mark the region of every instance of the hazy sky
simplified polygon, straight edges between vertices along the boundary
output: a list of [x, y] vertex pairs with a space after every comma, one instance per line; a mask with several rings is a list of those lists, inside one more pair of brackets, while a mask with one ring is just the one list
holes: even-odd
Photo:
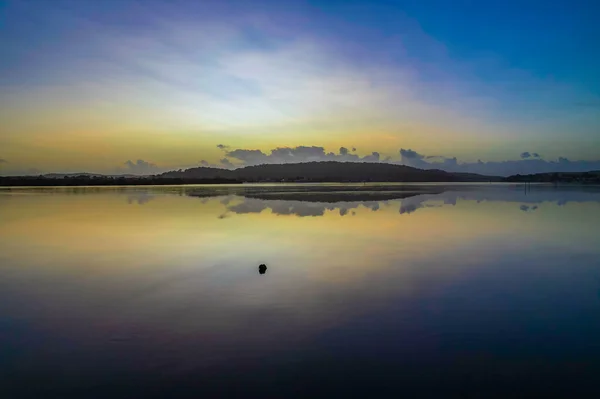
[[[373, 160], [399, 162], [418, 158], [422, 163], [429, 156], [456, 163], [517, 161], [600, 161], [600, 2], [593, 0], [547, 0], [463, 1], [459, 0], [363, 1], [95, 0], [0, 0], [0, 171], [13, 173], [35, 169], [46, 171], [144, 172], [209, 164], [251, 164], [278, 147], [314, 147], [308, 159], [319, 159], [321, 153], [349, 154]], [[406, 157], [410, 148], [418, 157]]]

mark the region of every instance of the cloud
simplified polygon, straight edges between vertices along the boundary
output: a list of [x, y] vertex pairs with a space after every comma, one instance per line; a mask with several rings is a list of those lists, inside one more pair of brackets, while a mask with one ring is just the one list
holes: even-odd
[[268, 154], [256, 149], [237, 149], [225, 152], [228, 157], [242, 162], [240, 166], [247, 166], [263, 164], [276, 164], [295, 163], [319, 161], [361, 162], [379, 162], [381, 159], [381, 154], [377, 151], [363, 157], [349, 152], [347, 147], [341, 147], [338, 153], [330, 152], [326, 152], [325, 148], [320, 146], [298, 146], [296, 147], [278, 147], [271, 150]]
[[[465, 173], [474, 173], [493, 176], [506, 176], [518, 174], [528, 174], [552, 172], [580, 172], [594, 170], [600, 170], [600, 160], [592, 161], [572, 161], [564, 157], [560, 157], [555, 161], [542, 159], [539, 153], [531, 152], [523, 152], [517, 160], [494, 161], [486, 162], [479, 159], [475, 162], [462, 162], [455, 156], [427, 155], [412, 149], [401, 148], [397, 153], [400, 159], [396, 157], [382, 155], [379, 151], [374, 151], [370, 154], [363, 156], [350, 152], [347, 147], [341, 146], [337, 153], [326, 151], [324, 147], [303, 145], [295, 147], [277, 147], [268, 152], [257, 149], [235, 149], [226, 151], [227, 158], [220, 159], [219, 164], [209, 166], [231, 168], [265, 164], [279, 164], [321, 161], [358, 162], [380, 162], [404, 165], [422, 169], [438, 169], [450, 172]], [[353, 146], [352, 150], [357, 150]]]
[[557, 161], [551, 161], [542, 159], [538, 153], [523, 152], [518, 160], [493, 161], [485, 162], [479, 160], [476, 162], [466, 162], [462, 163], [455, 157], [424, 157], [420, 154], [416, 154], [411, 150], [405, 150], [403, 156], [403, 150], [399, 150], [402, 156], [400, 163], [409, 166], [425, 169], [441, 169], [449, 172], [466, 173], [474, 173], [493, 176], [507, 176], [519, 174], [523, 175], [527, 174], [561, 172], [582, 172], [594, 170], [600, 170], [600, 160], [593, 160], [589, 161], [585, 160], [572, 161], [564, 157], [559, 157]]
[[230, 169], [235, 168], [235, 165], [228, 159], [226, 158], [224, 158], [220, 160], [220, 164], [224, 167]]
[[541, 158], [541, 157], [538, 153], [532, 152], [533, 153], [528, 152], [524, 152], [520, 154], [520, 156], [522, 159], [537, 158]]
[[[409, 166], [417, 168], [427, 169], [429, 164], [429, 163], [423, 160], [427, 158], [430, 158], [411, 149], [406, 149], [402, 148], [399, 150], [400, 158], [400, 163]], [[443, 157], [430, 157], [433, 158], [439, 158], [443, 160]]]
[[259, 150], [238, 149], [231, 151], [229, 151], [225, 154], [229, 157], [242, 161], [245, 165], [255, 165], [264, 163], [268, 163], [265, 161], [268, 159], [266, 154]]
[[154, 163], [148, 162], [144, 160], [138, 159], [135, 163], [130, 160], [127, 161], [123, 164], [127, 167], [128, 173], [140, 175], [147, 175], [159, 173], [160, 169]]
[[208, 167], [210, 166], [210, 163], [209, 162], [205, 160], [202, 160], [199, 162], [201, 166]]
[[422, 159], [425, 157], [424, 156], [411, 149], [406, 150], [402, 148], [400, 151], [399, 151], [402, 158], [413, 159]]
[[222, 144], [217, 144], [217, 148], [221, 149], [222, 150], [228, 150], [226, 149], [230, 148], [230, 146]]
[[378, 152], [374, 152], [370, 155], [368, 155], [362, 158], [361, 161], [366, 162], [379, 162], [380, 158], [380, 154]]

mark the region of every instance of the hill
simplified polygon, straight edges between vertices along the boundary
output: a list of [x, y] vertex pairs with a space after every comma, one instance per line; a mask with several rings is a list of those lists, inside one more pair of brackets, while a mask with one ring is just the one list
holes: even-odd
[[131, 176], [127, 177], [95, 176], [78, 175], [76, 176], [66, 176], [62, 178], [39, 176], [0, 176], [0, 186], [9, 187], [30, 186], [35, 187], [46, 186], [50, 187], [59, 186], [125, 186], [148, 185], [171, 185], [194, 184], [222, 184], [227, 183], [231, 184], [243, 182], [234, 180], [221, 178], [195, 179], [161, 177], [153, 176]]
[[500, 178], [466, 173], [451, 173], [439, 170], [424, 170], [402, 165], [379, 163], [342, 162], [327, 161], [329, 162], [317, 162], [282, 164], [267, 164], [245, 167], [233, 170], [202, 167], [164, 173], [159, 177], [172, 178], [201, 179], [216, 178], [232, 179], [248, 182], [387, 182], [477, 182], [500, 181]]
[[93, 173], [81, 172], [83, 173], [52, 173], [41, 175], [45, 178], [57, 179], [70, 178], [130, 178], [135, 178], [140, 176], [130, 174], [108, 175]]
[[590, 184], [600, 184], [600, 171], [590, 171], [588, 172], [564, 172], [546, 173], [523, 175], [518, 174], [503, 179], [508, 182], [523, 182], [546, 183], [567, 183]]
[[52, 174], [40, 176], [24, 176], [0, 177], [0, 186], [63, 186], [138, 185], [201, 184], [277, 182], [478, 182], [501, 181], [501, 178], [467, 173], [452, 173], [439, 170], [424, 170], [406, 166], [380, 163], [340, 162], [329, 161], [288, 164], [268, 164], [239, 168], [234, 170], [206, 167], [201, 167], [168, 172], [151, 176], [108, 176], [84, 173], [70, 175], [62, 174]]

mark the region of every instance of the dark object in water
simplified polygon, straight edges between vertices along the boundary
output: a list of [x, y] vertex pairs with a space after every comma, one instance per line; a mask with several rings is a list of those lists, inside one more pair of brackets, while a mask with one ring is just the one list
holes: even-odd
[[267, 266], [265, 264], [261, 264], [260, 266], [259, 264], [259, 273], [261, 274], [265, 274], [267, 269]]

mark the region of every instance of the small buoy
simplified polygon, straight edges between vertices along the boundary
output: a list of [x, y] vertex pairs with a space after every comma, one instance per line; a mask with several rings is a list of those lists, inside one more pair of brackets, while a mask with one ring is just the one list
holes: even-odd
[[259, 273], [261, 274], [265, 274], [267, 269], [267, 266], [265, 264], [261, 264], [260, 266], [259, 264]]

